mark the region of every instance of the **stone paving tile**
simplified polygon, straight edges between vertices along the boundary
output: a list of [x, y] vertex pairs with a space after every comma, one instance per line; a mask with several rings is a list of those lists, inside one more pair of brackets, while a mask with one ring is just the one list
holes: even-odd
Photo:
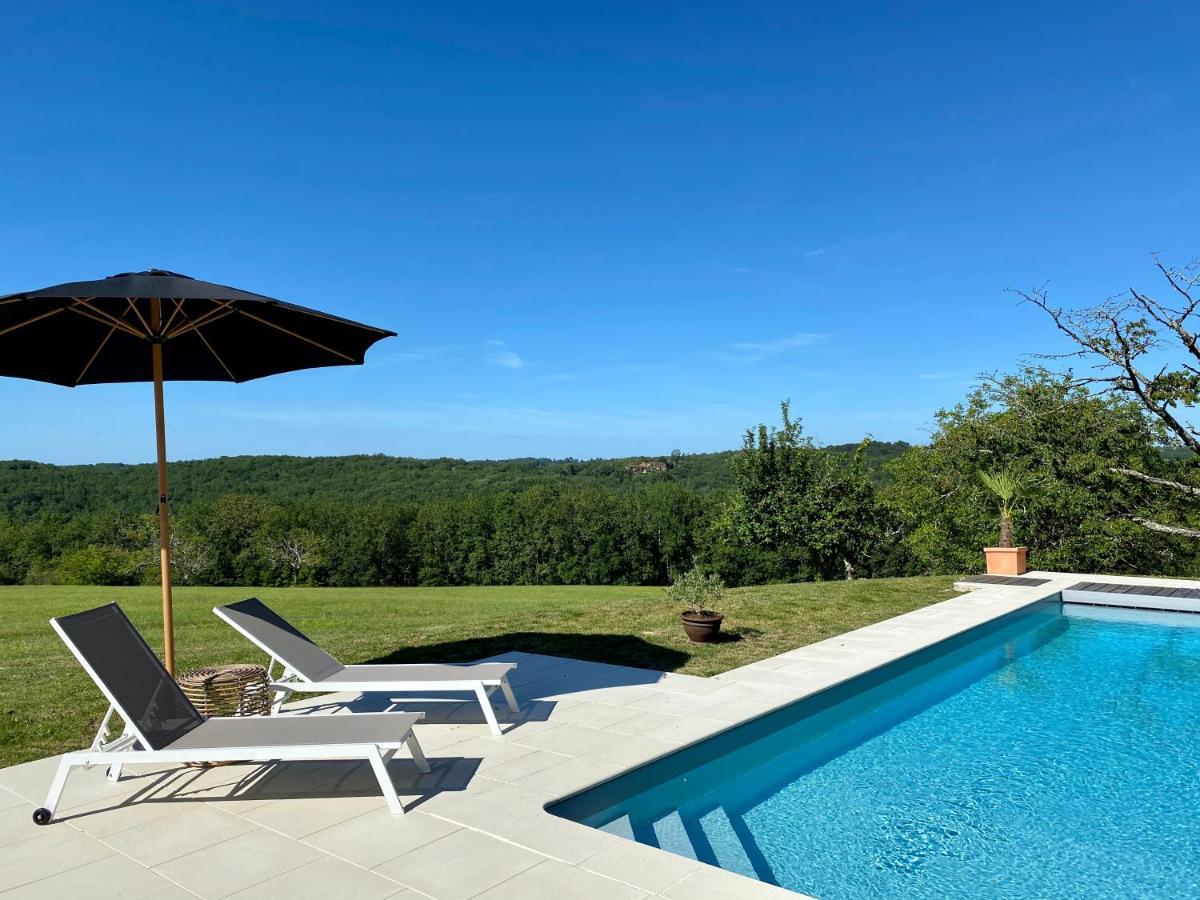
[[542, 771], [571, 758], [567, 755], [530, 747], [527, 753], [509, 761], [492, 767], [486, 772], [486, 777], [505, 782], [516, 782], [532, 774]]
[[466, 900], [532, 867], [546, 858], [540, 855], [479, 832], [464, 829], [402, 855], [375, 868], [376, 872], [440, 900]]
[[633, 841], [621, 839], [580, 863], [584, 869], [631, 884], [652, 893], [658, 893], [670, 887], [702, 866], [702, 863]]
[[622, 771], [622, 767], [582, 758], [571, 758], [519, 780], [516, 784], [555, 796], [564, 796], [578, 791], [612, 777]]
[[322, 854], [313, 847], [260, 828], [234, 838], [177, 858], [158, 866], [154, 869], [173, 882], [206, 898], [224, 897], [313, 861]]
[[646, 735], [656, 729], [672, 725], [680, 721], [681, 717], [670, 713], [638, 711], [632, 718], [623, 721], [609, 727], [609, 731], [630, 735]]
[[77, 896], [90, 898], [120, 898], [124, 900], [143, 900], [163, 891], [176, 889], [171, 882], [123, 856], [114, 854], [43, 879], [26, 884], [5, 893], [6, 898], [37, 900], [49, 898], [65, 898]]
[[64, 825], [55, 825], [39, 828], [30, 822], [30, 831], [45, 832], [35, 836], [32, 832], [27, 840], [5, 846], [0, 854], [0, 892], [5, 891], [114, 855], [114, 851], [100, 842]]
[[602, 729], [571, 723], [566, 723], [555, 729], [528, 737], [522, 736], [519, 743], [553, 752], [576, 756], [584, 756], [593, 751], [620, 742], [621, 736]]
[[571, 863], [578, 863], [598, 853], [612, 844], [623, 839], [607, 832], [557, 817], [549, 817], [531, 828], [513, 833], [510, 838], [518, 844], [551, 857]]
[[459, 830], [462, 826], [419, 811], [409, 812], [402, 816], [394, 816], [385, 809], [368, 813], [307, 836], [304, 841], [324, 852], [367, 868], [373, 868], [401, 855]]
[[663, 891], [662, 895], [673, 900], [790, 900], [804, 900], [805, 895], [738, 875], [715, 867], [706, 865]]
[[323, 857], [231, 895], [238, 900], [326, 900], [334, 896], [356, 900], [378, 900], [407, 892], [404, 887], [389, 879], [349, 863], [327, 857]]
[[188, 810], [186, 815], [175, 815], [168, 818], [155, 820], [107, 835], [104, 842], [144, 866], [152, 867], [255, 830], [255, 824], [237, 816], [201, 805], [195, 809]]
[[524, 786], [496, 782], [496, 787], [483, 793], [464, 798], [452, 805], [430, 803], [428, 812], [455, 822], [475, 828], [492, 831], [506, 837], [516, 832], [530, 828], [546, 820], [548, 814], [544, 810], [545, 803], [553, 799], [553, 795], [528, 788]]
[[363, 797], [333, 797], [317, 799], [299, 798], [271, 801], [242, 813], [240, 817], [252, 825], [261, 825], [295, 838], [302, 838], [342, 822], [379, 809], [382, 799], [377, 796]]
[[599, 762], [617, 766], [621, 768], [632, 768], [678, 749], [678, 745], [673, 742], [642, 735], [625, 735], [624, 740], [616, 744], [598, 749], [588, 754], [585, 758]]
[[29, 807], [29, 801], [6, 788], [0, 787], [0, 811], [16, 807]]
[[626, 884], [595, 874], [581, 871], [577, 867], [553, 860], [547, 860], [478, 895], [479, 900], [530, 900], [534, 898], [570, 898], [574, 900], [639, 900], [650, 895]]
[[487, 773], [501, 766], [536, 752], [535, 748], [518, 743], [514, 739], [496, 738], [489, 736], [468, 739], [454, 745], [454, 754], [464, 758], [477, 759], [479, 763], [477, 771], [481, 773]]
[[622, 706], [617, 706], [599, 702], [585, 701], [555, 712], [555, 721], [577, 724], [606, 729], [619, 724], [639, 714], [637, 710]]

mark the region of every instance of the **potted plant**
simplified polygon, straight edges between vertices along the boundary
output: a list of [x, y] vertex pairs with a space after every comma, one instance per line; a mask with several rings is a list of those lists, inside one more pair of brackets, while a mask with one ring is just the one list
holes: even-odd
[[675, 604], [684, 606], [681, 617], [688, 639], [693, 642], [711, 642], [717, 639], [724, 617], [722, 613], [714, 610], [724, 595], [725, 586], [719, 576], [702, 572], [698, 566], [675, 578], [667, 591], [670, 598]]
[[1012, 517], [1014, 504], [1019, 500], [1030, 495], [1031, 491], [1027, 483], [1019, 476], [1008, 470], [994, 472], [980, 472], [980, 480], [998, 500], [1000, 516], [999, 546], [984, 548], [987, 564], [987, 573], [994, 575], [1015, 576], [1024, 574], [1027, 570], [1027, 547], [1013, 545], [1013, 522]]

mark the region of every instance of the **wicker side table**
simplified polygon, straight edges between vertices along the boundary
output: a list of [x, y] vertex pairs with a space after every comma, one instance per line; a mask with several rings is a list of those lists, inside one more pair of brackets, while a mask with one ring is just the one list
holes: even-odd
[[[260, 665], [235, 664], [200, 668], [181, 675], [177, 680], [183, 692], [204, 717], [215, 717], [269, 715], [273, 706], [266, 668]], [[213, 763], [187, 764], [194, 767], [207, 767]]]

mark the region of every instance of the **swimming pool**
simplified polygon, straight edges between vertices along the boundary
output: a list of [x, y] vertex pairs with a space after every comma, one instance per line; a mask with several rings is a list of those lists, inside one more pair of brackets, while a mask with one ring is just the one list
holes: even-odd
[[932, 897], [1200, 896], [1200, 614], [1140, 612], [1071, 605], [1052, 597], [630, 772], [550, 806], [555, 814], [819, 898]]

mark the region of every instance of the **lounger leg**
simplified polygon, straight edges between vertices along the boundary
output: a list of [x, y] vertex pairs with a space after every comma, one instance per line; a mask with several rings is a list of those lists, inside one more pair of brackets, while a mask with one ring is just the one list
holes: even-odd
[[510, 712], [515, 713], [519, 713], [520, 709], [506, 675], [501, 679], [500, 686], [506, 700]]
[[51, 784], [44, 807], [52, 815], [60, 799], [73, 763], [70, 756], [64, 756], [61, 760]]
[[119, 763], [114, 763], [109, 766], [106, 772], [106, 777], [109, 782], [118, 782], [121, 776], [123, 764]]
[[405, 737], [404, 741], [407, 746], [418, 771], [425, 773], [429, 773], [431, 768], [415, 735], [411, 732]]
[[502, 736], [502, 732], [495, 715], [488, 692], [482, 683], [476, 683], [474, 690], [478, 699], [481, 709], [493, 735], [498, 736]]
[[383, 756], [378, 747], [374, 747], [368, 757], [369, 761], [376, 775], [380, 788], [392, 814], [398, 815], [406, 812], [397, 795], [386, 766]]
[[283, 704], [289, 699], [293, 692], [285, 689], [280, 689], [275, 691], [272, 706], [272, 715], [279, 715]]

